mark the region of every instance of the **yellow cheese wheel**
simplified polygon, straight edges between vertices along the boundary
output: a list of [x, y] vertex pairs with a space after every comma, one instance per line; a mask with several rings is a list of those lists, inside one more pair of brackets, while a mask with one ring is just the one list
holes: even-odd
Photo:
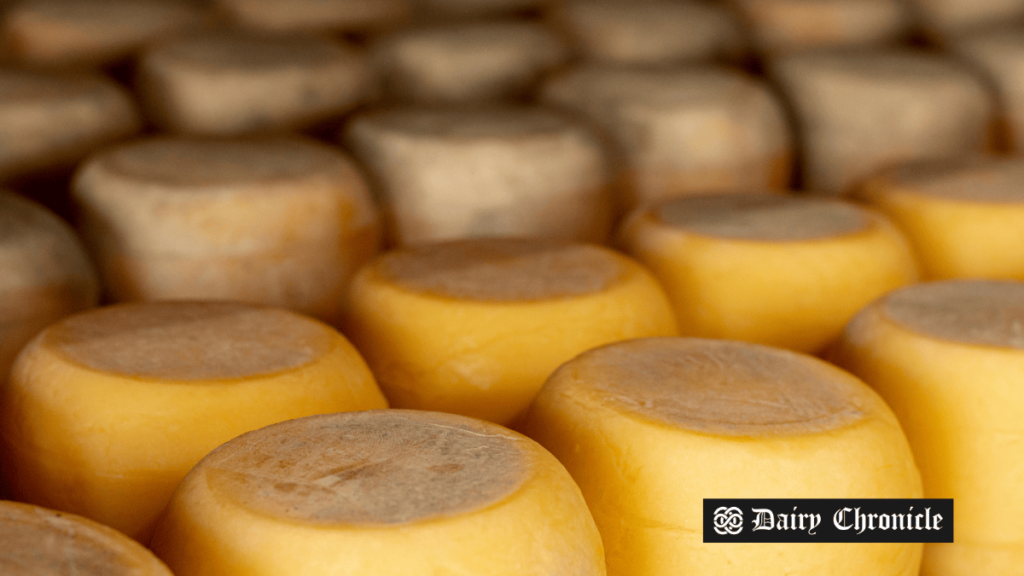
[[75, 315], [46, 329], [22, 351], [0, 396], [0, 458], [3, 474], [14, 499], [87, 516], [145, 542], [156, 518], [187, 471], [216, 446], [244, 432], [289, 419], [316, 414], [387, 407], [385, 401], [361, 357], [343, 336], [324, 324], [288, 311], [229, 303], [169, 302], [113, 306]]
[[628, 252], [652, 269], [671, 298], [682, 335], [743, 340], [788, 348], [803, 352], [818, 352], [842, 331], [844, 325], [860, 309], [880, 295], [917, 279], [917, 268], [908, 241], [884, 216], [843, 201], [776, 194], [733, 194], [690, 197], [656, 203], [634, 213], [622, 228], [619, 239]]
[[528, 405], [549, 374], [563, 362], [592, 347], [624, 339], [677, 333], [668, 301], [650, 273], [632, 260], [598, 246], [519, 240], [488, 240], [437, 244], [385, 254], [360, 271], [353, 283], [351, 314], [344, 331], [360, 349], [394, 407], [433, 410], [456, 413], [505, 424], [513, 421]]
[[234, 23], [242, 26], [273, 31], [310, 30], [329, 30], [358, 31], [373, 30], [401, 23], [408, 18], [409, 0], [212, 0]]
[[379, 39], [372, 48], [371, 57], [385, 83], [385, 97], [402, 101], [429, 104], [458, 103], [505, 98], [521, 97], [545, 72], [563, 63], [569, 55], [566, 47], [555, 33], [538, 24], [518, 21], [489, 22], [460, 24], [408, 30]]
[[97, 276], [80, 240], [66, 223], [40, 205], [11, 193], [0, 191], [0, 385], [6, 379], [11, 365], [20, 349], [43, 328], [66, 316], [96, 305], [99, 291]]
[[1000, 106], [1000, 127], [1003, 131], [1004, 144], [1012, 150], [1018, 152], [1024, 151], [1024, 26], [1018, 23], [1012, 26], [983, 31], [958, 38], [950, 43], [950, 49], [979, 70], [996, 89]]
[[426, 412], [387, 410], [310, 417], [271, 426], [233, 439], [204, 458], [180, 485], [157, 530], [150, 547], [180, 576], [227, 574], [234, 576], [291, 575], [314, 576], [434, 576], [442, 574], [485, 576], [555, 575], [604, 576], [605, 570], [600, 537], [577, 486], [556, 459], [530, 439], [498, 426], [459, 416]]
[[0, 572], [7, 576], [173, 576], [166, 566], [141, 545], [115, 530], [84, 518], [31, 505], [0, 500]]
[[551, 22], [571, 39], [577, 51], [584, 60], [624, 65], [669, 65], [693, 60], [736, 59], [743, 53], [743, 31], [736, 17], [724, 7], [692, 0], [567, 0], [553, 6]]
[[634, 576], [725, 575], [744, 573], [820, 576], [826, 574], [853, 576], [917, 576], [921, 555], [921, 544], [737, 544], [703, 544], [702, 539], [702, 501], [706, 498], [921, 498], [921, 480], [906, 440], [892, 412], [877, 395], [856, 378], [817, 359], [777, 349], [747, 343], [685, 338], [651, 338], [613, 344], [586, 352], [559, 368], [541, 390], [520, 428], [559, 458], [579, 485], [605, 542], [608, 573]]
[[552, 78], [543, 87], [542, 100], [584, 115], [611, 135], [621, 158], [624, 186], [622, 205], [630, 208], [647, 201], [688, 194], [750, 188], [781, 188], [788, 185], [791, 172], [791, 138], [782, 105], [765, 83], [739, 72], [724, 68], [695, 66], [643, 69], [607, 65], [582, 67]]
[[375, 253], [379, 244], [379, 220], [363, 179], [349, 158], [328, 146], [297, 138], [277, 137], [255, 140], [207, 140], [161, 137], [129, 143], [95, 155], [80, 168], [72, 187], [86, 239], [95, 255], [109, 293], [117, 301], [173, 299], [224, 299], [262, 303], [293, 309], [333, 323], [344, 305], [344, 293], [355, 270]]
[[97, 147], [132, 134], [141, 128], [141, 119], [131, 96], [113, 81], [89, 74], [45, 74], [4, 68], [0, 73], [0, 139], [0, 179], [28, 175], [36, 171], [64, 167], [76, 162]]
[[612, 225], [612, 204], [608, 158], [599, 138], [589, 126], [558, 112], [538, 107], [486, 107], [466, 109], [399, 108], [357, 115], [341, 136], [374, 178], [384, 209], [392, 242], [399, 245], [468, 238], [536, 236], [559, 239], [600, 242], [606, 239]]
[[864, 379], [891, 405], [905, 429], [921, 471], [926, 497], [954, 499], [956, 518], [953, 544], [927, 544], [924, 555], [922, 576], [1024, 575], [1024, 443], [1024, 405], [1020, 402], [1024, 370], [1024, 283], [962, 280], [920, 284], [894, 292], [862, 311], [850, 324], [830, 359]]
[[126, 56], [146, 43], [201, 26], [208, 20], [207, 15], [194, 4], [186, 0], [23, 0], [14, 4], [6, 11], [0, 24], [0, 43], [16, 61], [27, 65], [60, 66], [75, 64], [101, 64]]
[[900, 166], [866, 182], [861, 196], [887, 215], [905, 231], [919, 257], [923, 276], [928, 279], [979, 278], [1024, 280], [1024, 161], [1017, 159], [977, 159], [948, 160]]
[[142, 55], [138, 67], [137, 87], [151, 118], [163, 129], [181, 133], [212, 135], [228, 135], [298, 128], [345, 113], [354, 108], [366, 97], [370, 88], [369, 72], [361, 55], [351, 48], [330, 38], [300, 34], [264, 34], [223, 31], [169, 40], [156, 46]]

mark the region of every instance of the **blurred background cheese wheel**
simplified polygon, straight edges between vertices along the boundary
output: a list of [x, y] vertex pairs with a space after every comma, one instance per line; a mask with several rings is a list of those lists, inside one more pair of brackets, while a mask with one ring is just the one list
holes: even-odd
[[577, 69], [551, 79], [544, 87], [542, 98], [547, 102], [582, 114], [606, 131], [616, 144], [622, 159], [625, 187], [623, 205], [630, 207], [646, 201], [687, 194], [748, 188], [785, 188], [790, 181], [792, 149], [789, 130], [781, 104], [765, 84], [754, 78], [730, 69], [694, 66], [659, 70], [625, 69], [621, 67], [591, 66]]
[[650, 268], [661, 282], [673, 303], [682, 335], [742, 340], [792, 349], [803, 352], [818, 352], [841, 332], [845, 324], [861, 308], [888, 291], [916, 281], [918, 272], [909, 244], [895, 226], [882, 215], [843, 201], [776, 194], [733, 194], [690, 197], [661, 202], [637, 211], [625, 224], [619, 237], [624, 249]]
[[3, 477], [13, 499], [87, 516], [144, 542], [180, 480], [206, 453], [239, 434], [274, 423], [315, 414], [388, 407], [363, 359], [346, 339], [328, 326], [289, 311], [231, 303], [168, 302], [118, 305], [75, 315], [47, 328], [22, 351], [0, 396], [0, 441]]
[[6, 10], [0, 23], [0, 43], [16, 62], [33, 66], [63, 66], [75, 64], [105, 64], [129, 55], [146, 43], [202, 26], [210, 21], [210, 17], [195, 4], [184, 0], [21, 0]]
[[550, 22], [568, 37], [582, 60], [592, 62], [636, 66], [661, 66], [699, 60], [734, 60], [742, 55], [744, 48], [743, 31], [735, 16], [723, 6], [696, 1], [682, 0], [567, 0], [552, 7]]
[[362, 352], [392, 406], [457, 413], [507, 425], [524, 411], [549, 374], [563, 362], [594, 346], [636, 337], [676, 335], [676, 329], [669, 303], [653, 277], [637, 263], [610, 250], [591, 245], [517, 240], [477, 240], [428, 245], [385, 254], [360, 271], [353, 284], [351, 314], [344, 331]]
[[173, 576], [165, 565], [141, 545], [115, 530], [84, 518], [35, 506], [7, 501], [0, 501], [0, 572], [7, 576]]
[[0, 181], [43, 170], [63, 168], [79, 160], [96, 147], [130, 135], [141, 128], [141, 121], [135, 104], [128, 92], [112, 81], [98, 75], [78, 74], [47, 74], [8, 69], [0, 69], [0, 145]]
[[70, 314], [95, 306], [99, 295], [98, 279], [81, 242], [69, 225], [40, 205], [11, 193], [0, 191], [0, 385], [6, 379], [12, 362], [22, 347], [43, 328]]
[[108, 293], [116, 301], [175, 299], [241, 300], [284, 307], [334, 322], [344, 306], [344, 294], [355, 270], [374, 255], [379, 245], [378, 216], [362, 177], [347, 156], [325, 145], [289, 136], [247, 140], [208, 140], [180, 137], [161, 137], [131, 142], [95, 155], [81, 167], [75, 179], [73, 193], [79, 209], [81, 228], [98, 264]]
[[807, 189], [830, 195], [848, 194], [865, 179], [878, 170], [910, 161], [978, 154], [987, 150], [994, 112], [992, 99], [981, 80], [955, 62], [937, 55], [906, 50], [865, 50], [807, 52], [781, 57], [770, 63], [774, 74], [793, 107], [803, 150], [803, 184]]
[[1024, 494], [1019, 490], [1024, 481], [1024, 405], [1020, 402], [1024, 365], [1024, 283], [962, 280], [921, 284], [896, 291], [868, 307], [851, 322], [830, 359], [864, 379], [889, 403], [904, 427], [921, 472], [926, 498], [954, 498], [956, 517], [953, 544], [926, 544], [921, 576], [964, 576], [981, 574], [1024, 575]]
[[403, 108], [357, 115], [341, 136], [371, 175], [383, 202], [391, 240], [397, 244], [414, 244], [432, 241], [479, 237], [532, 236], [601, 242], [608, 236], [612, 223], [612, 196], [607, 154], [591, 128], [556, 111], [533, 107], [489, 107], [468, 109], [437, 109]]
[[343, 43], [329, 38], [297, 33], [276, 35], [224, 31], [174, 39], [158, 45], [142, 55], [138, 67], [137, 88], [147, 111], [158, 126], [169, 131], [192, 134], [225, 135], [299, 128], [340, 115], [353, 109], [367, 97], [372, 88], [372, 81], [362, 55]]
[[933, 40], [941, 42], [956, 38], [961, 34], [974, 31], [1024, 18], [1024, 0], [909, 0], [917, 16], [920, 25]]
[[995, 86], [1000, 106], [1000, 123], [1003, 129], [1007, 147], [1016, 152], [1024, 152], [1024, 23], [1019, 23], [1011, 27], [1003, 27], [974, 34], [959, 39], [949, 47], [952, 51], [978, 68], [985, 77]]
[[471, 574], [477, 576], [518, 576], [529, 574], [604, 576], [605, 568], [600, 538], [578, 488], [560, 463], [534, 441], [495, 425], [449, 414], [392, 410], [309, 417], [272, 426], [236, 438], [211, 453], [187, 476], [171, 502], [151, 545], [179, 576], [206, 574], [334, 576], [434, 576], [440, 574]]
[[466, 23], [407, 30], [382, 38], [375, 43], [371, 57], [383, 81], [385, 98], [406, 102], [429, 104], [458, 103], [520, 97], [547, 71], [563, 63], [569, 56], [567, 48], [555, 33], [540, 25], [526, 21], [512, 20]]
[[560, 0], [410, 0], [417, 16], [422, 21], [450, 21], [454, 19], [470, 19], [487, 16], [514, 15], [545, 8], [555, 4]]
[[823, 361], [790, 352], [747, 343], [683, 338], [654, 338], [618, 343], [588, 351], [562, 366], [552, 375], [532, 405], [521, 429], [558, 457], [579, 484], [603, 538], [609, 573], [634, 576], [733, 575], [738, 571], [799, 576], [838, 574], [853, 576], [917, 576], [921, 555], [921, 544], [703, 544], [702, 539], [702, 500], [708, 498], [921, 498], [921, 481], [906, 439], [890, 409], [864, 383]]
[[906, 165], [888, 171], [868, 181], [861, 193], [862, 197], [888, 216], [903, 229], [918, 255], [923, 277], [930, 279], [977, 278], [1024, 280], [1024, 158], [975, 158], [956, 161], [945, 160]]
[[913, 23], [908, 5], [903, 0], [727, 0], [741, 15], [750, 32], [754, 46], [764, 54], [772, 55], [819, 47], [860, 46], [891, 43], [908, 38]]
[[407, 21], [410, 9], [408, 0], [213, 0], [214, 5], [235, 24], [244, 27], [279, 32], [305, 30], [355, 31], [377, 30], [392, 27]]

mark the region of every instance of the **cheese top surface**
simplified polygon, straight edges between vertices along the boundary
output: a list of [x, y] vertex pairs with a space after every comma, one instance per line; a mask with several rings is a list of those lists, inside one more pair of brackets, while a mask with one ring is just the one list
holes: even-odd
[[707, 236], [741, 240], [796, 241], [826, 239], [862, 231], [870, 226], [871, 221], [863, 211], [852, 205], [838, 201], [767, 194], [735, 194], [681, 198], [660, 204], [654, 210], [657, 217], [662, 223]]
[[528, 478], [530, 464], [517, 436], [501, 427], [459, 416], [418, 411], [390, 410], [324, 415], [289, 421], [240, 436], [214, 451], [196, 468], [204, 470], [209, 490], [248, 509], [277, 518], [311, 524], [375, 526], [397, 525], [465, 514], [491, 505], [514, 493]]
[[667, 106], [690, 105], [727, 98], [741, 97], [758, 88], [758, 82], [753, 78], [729, 69], [694, 65], [665, 69], [634, 69], [612, 66], [593, 65], [575, 70], [555, 79], [546, 89], [546, 97], [555, 102], [593, 102], [593, 106], [609, 106], [614, 109], [636, 105], [649, 106]]
[[44, 331], [39, 344], [66, 359], [92, 370], [124, 376], [170, 381], [204, 381], [269, 375], [298, 368], [316, 360], [330, 351], [337, 336], [329, 327], [306, 317], [282, 310], [223, 302], [164, 302], [140, 304], [127, 304], [105, 307], [70, 317]]
[[110, 528], [75, 516], [38, 507], [11, 502], [0, 502], [0, 573], [11, 576], [171, 576], [171, 572], [140, 545]]
[[425, 109], [402, 109], [372, 114], [362, 117], [358, 122], [389, 132], [442, 140], [471, 140], [504, 139], [554, 133], [575, 129], [575, 125], [562, 115], [554, 111], [539, 109], [521, 109], [494, 107], [463, 110]]
[[522, 301], [580, 296], [603, 291], [616, 283], [625, 272], [624, 261], [606, 249], [591, 245], [521, 240], [499, 240], [495, 239], [444, 243], [408, 249], [387, 254], [377, 261], [375, 270], [387, 281], [407, 290], [452, 298], [486, 301]]
[[946, 160], [939, 162], [924, 162], [905, 165], [888, 172], [880, 178], [881, 187], [873, 188], [882, 192], [904, 193], [909, 192], [918, 195], [956, 201], [986, 203], [1015, 204], [1024, 203], [1024, 161], [1017, 159], [998, 159], [979, 158], [968, 160]]
[[160, 46], [154, 53], [185, 66], [195, 66], [219, 72], [276, 69], [289, 70], [306, 66], [313, 68], [340, 62], [357, 61], [354, 52], [339, 43], [323, 37], [297, 34], [267, 35], [252, 33], [227, 32], [218, 34], [206, 34], [183, 38]]
[[868, 398], [864, 385], [844, 372], [814, 358], [764, 346], [732, 341], [685, 338], [656, 338], [627, 341], [586, 352], [561, 368], [571, 379], [604, 405], [670, 426], [707, 434], [733, 436], [793, 435], [817, 433], [844, 427], [863, 418]]
[[950, 281], [918, 284], [896, 291], [885, 297], [879, 304], [885, 317], [918, 334], [970, 345], [1024, 349], [1024, 283], [1004, 281]]
[[0, 71], [0, 107], [13, 104], [39, 106], [46, 106], [53, 102], [72, 102], [78, 100], [86, 101], [96, 99], [96, 106], [104, 106], [111, 93], [118, 93], [111, 82], [101, 78], [83, 74], [55, 75], [8, 69]]
[[116, 38], [137, 36], [139, 40], [145, 39], [146, 35], [156, 33], [186, 24], [197, 23], [202, 19], [202, 13], [187, 1], [175, 0], [31, 0], [20, 2], [9, 17], [23, 24], [36, 24], [42, 27], [66, 27], [69, 33], [103, 35]]
[[[967, 70], [961, 68], [946, 57], [909, 50], [865, 49], [850, 50], [814, 51], [785, 56], [779, 60], [778, 70], [784, 73], [793, 73], [792, 77], [786, 76], [787, 81], [804, 76], [826, 82], [839, 78], [849, 81], [898, 87], [906, 85], [935, 88], [965, 81], [973, 85], [974, 79]], [[840, 84], [836, 87], [848, 85]]]

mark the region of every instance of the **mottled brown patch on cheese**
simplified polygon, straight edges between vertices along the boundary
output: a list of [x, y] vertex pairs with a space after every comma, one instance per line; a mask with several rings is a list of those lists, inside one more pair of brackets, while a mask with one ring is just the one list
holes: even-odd
[[73, 316], [47, 329], [42, 337], [41, 345], [70, 360], [91, 369], [126, 376], [173, 381], [203, 381], [267, 375], [301, 367], [321, 357], [332, 348], [336, 335], [325, 325], [288, 311], [224, 302], [160, 302], [112, 306]]
[[704, 433], [735, 436], [750, 436], [817, 433], [845, 426], [863, 418], [867, 395], [866, 387], [851, 376], [816, 359], [787, 351], [748, 343], [688, 338], [660, 338], [635, 340], [607, 346], [585, 353], [560, 369], [579, 387], [605, 405], [673, 426]]
[[388, 254], [377, 262], [375, 269], [386, 280], [406, 289], [454, 298], [490, 301], [521, 301], [579, 296], [603, 291], [618, 281], [626, 269], [621, 259], [606, 249], [591, 245], [521, 240], [498, 240], [494, 239], [443, 243], [414, 248]]
[[1024, 202], [1024, 160], [1012, 158], [974, 158], [970, 159], [955, 159], [909, 164], [893, 170], [876, 179], [869, 185], [872, 191], [881, 195], [908, 193], [956, 201], [990, 203], [1018, 204]]
[[213, 493], [258, 513], [303, 523], [337, 525], [395, 525], [461, 515], [492, 505], [508, 497], [524, 483], [530, 470], [519, 438], [498, 426], [459, 416], [427, 412], [388, 410], [316, 416], [275, 425], [241, 436], [213, 452], [199, 465]]

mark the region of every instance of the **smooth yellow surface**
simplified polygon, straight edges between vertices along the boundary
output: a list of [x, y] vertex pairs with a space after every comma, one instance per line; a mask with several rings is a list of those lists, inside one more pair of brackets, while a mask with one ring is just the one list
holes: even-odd
[[676, 328], [669, 303], [652, 275], [632, 260], [607, 251], [625, 267], [621, 277], [604, 290], [574, 296], [518, 301], [492, 301], [459, 299], [403, 289], [384, 279], [372, 265], [363, 269], [353, 282], [351, 315], [344, 330], [364, 356], [393, 407], [432, 410], [460, 414], [503, 424], [512, 424], [525, 409], [553, 370], [579, 353], [599, 345], [632, 338], [676, 335]]
[[917, 267], [906, 239], [892, 224], [878, 214], [867, 212], [871, 225], [862, 231], [821, 239], [796, 241], [732, 239], [702, 235], [661, 223], [649, 210], [636, 213], [622, 228], [621, 241], [627, 251], [651, 269], [666, 290], [677, 316], [680, 333], [687, 336], [741, 340], [811, 353], [818, 352], [840, 333], [844, 325], [862, 307], [884, 293], [917, 280]]
[[926, 498], [954, 498], [955, 516], [954, 544], [926, 544], [923, 576], [974, 576], [982, 574], [1024, 575], [1024, 456], [1024, 405], [1021, 401], [1021, 384], [1024, 380], [1024, 350], [963, 344], [917, 334], [889, 320], [873, 305], [854, 318], [830, 359], [864, 379], [889, 403], [904, 427], [922, 474]]
[[307, 415], [387, 407], [386, 402], [357, 351], [340, 335], [335, 333], [333, 346], [327, 354], [295, 369], [266, 375], [207, 381], [180, 382], [140, 378], [89, 369], [65, 359], [35, 341], [18, 357], [7, 384], [0, 392], [0, 459], [5, 480], [14, 499], [82, 515], [113, 527], [143, 542], [182, 477], [209, 451], [241, 433], [278, 422]]

